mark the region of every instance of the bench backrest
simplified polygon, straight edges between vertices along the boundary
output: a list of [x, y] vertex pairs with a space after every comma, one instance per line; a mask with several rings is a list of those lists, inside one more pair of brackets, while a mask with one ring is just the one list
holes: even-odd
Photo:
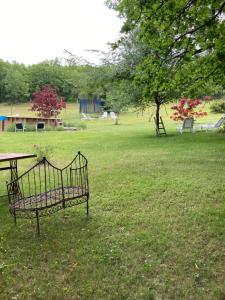
[[43, 122], [38, 122], [36, 125], [36, 129], [39, 130], [44, 130], [45, 128], [45, 123]]
[[223, 125], [225, 121], [225, 117], [221, 117], [217, 122], [214, 127], [217, 128], [221, 127]]
[[23, 123], [16, 123], [15, 126], [15, 130], [24, 130], [24, 126]]
[[186, 118], [183, 122], [183, 127], [182, 125], [183, 129], [192, 129], [194, 124], [194, 119], [190, 117], [191, 118]]
[[[88, 185], [87, 162], [86, 158], [79, 152], [78, 153], [71, 163], [62, 169], [58, 168], [53, 165], [45, 158], [44, 158], [26, 172], [7, 185], [9, 198], [10, 203], [18, 203], [18, 209], [24, 209], [29, 206], [32, 209], [42, 209], [56, 205], [56, 204], [75, 197], [74, 190], [79, 188], [79, 196], [88, 191]], [[72, 194], [67, 191], [73, 190]]]

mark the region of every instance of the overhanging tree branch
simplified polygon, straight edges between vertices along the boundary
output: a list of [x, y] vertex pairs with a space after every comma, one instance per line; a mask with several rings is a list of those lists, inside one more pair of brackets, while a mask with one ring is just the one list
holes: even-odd
[[208, 25], [214, 20], [222, 13], [225, 6], [225, 1], [224, 1], [220, 8], [219, 9], [218, 11], [217, 9], [217, 13], [212, 16], [212, 17], [202, 24], [192, 29], [187, 31], [179, 36], [180, 37], [175, 38], [175, 40], [173, 44], [173, 45], [177, 42], [179, 41], [184, 37], [188, 35], [191, 35], [195, 33], [201, 29], [207, 26]]

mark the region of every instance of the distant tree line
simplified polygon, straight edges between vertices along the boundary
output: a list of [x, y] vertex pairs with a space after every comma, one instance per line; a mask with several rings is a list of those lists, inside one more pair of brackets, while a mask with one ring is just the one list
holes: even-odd
[[133, 85], [130, 74], [128, 77], [121, 76], [121, 73], [127, 72], [120, 69], [127, 68], [121, 61], [117, 61], [118, 54], [111, 51], [109, 57], [104, 57], [102, 64], [97, 66], [89, 63], [80, 58], [79, 59], [74, 55], [68, 52], [68, 58], [63, 60], [58, 59], [46, 61], [28, 66], [15, 62], [9, 63], [0, 59], [0, 102], [3, 103], [13, 104], [31, 101], [35, 93], [41, 91], [46, 86], [51, 86], [56, 89], [58, 95], [64, 98], [66, 102], [76, 102], [80, 98], [86, 98], [101, 97], [104, 101], [106, 110], [110, 109], [118, 113], [130, 105], [134, 105], [138, 95], [138, 88]]
[[[58, 59], [43, 62], [28, 66], [14, 62], [12, 63], [6, 62], [0, 59], [0, 102], [9, 103], [20, 103], [29, 101], [31, 98], [33, 93], [41, 90], [43, 86], [50, 85], [57, 89], [58, 94], [63, 97], [64, 97], [66, 102], [75, 102], [80, 97], [84, 97], [86, 98], [95, 96], [106, 97], [106, 92], [107, 80], [111, 82], [109, 67], [103, 66], [93, 66], [89, 64], [82, 65], [78, 65], [75, 63], [71, 63], [64, 64]], [[105, 76], [107, 72], [109, 76]]]

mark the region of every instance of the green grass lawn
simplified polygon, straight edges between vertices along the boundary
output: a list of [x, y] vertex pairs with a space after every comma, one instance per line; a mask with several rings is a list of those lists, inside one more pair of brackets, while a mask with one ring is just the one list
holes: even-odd
[[[51, 146], [54, 150], [52, 160], [57, 166], [63, 166], [71, 160], [78, 150], [87, 156], [89, 162], [90, 200], [90, 218], [85, 217], [85, 204], [59, 212], [41, 219], [41, 238], [35, 238], [35, 220], [18, 220], [18, 226], [14, 227], [13, 218], [8, 214], [7, 198], [0, 198], [0, 299], [131, 299], [225, 299], [225, 135], [217, 132], [176, 133], [176, 126], [163, 110], [165, 123], [168, 133], [167, 137], [155, 138], [153, 123], [148, 121], [150, 112], [137, 118], [135, 113], [130, 112], [121, 116], [120, 125], [116, 126], [109, 120], [86, 121], [87, 129], [79, 132], [48, 132], [0, 133], [1, 143], [0, 152], [24, 152], [33, 153], [35, 144]], [[70, 121], [79, 117], [72, 104], [63, 114], [64, 119]], [[0, 194], [5, 193], [5, 182], [8, 178], [7, 172], [0, 172]], [[34, 163], [30, 159], [19, 162], [19, 173], [24, 171]], [[219, 119], [219, 115], [209, 115], [206, 119]], [[16, 107], [22, 116], [25, 106]], [[0, 115], [4, 112], [7, 107], [1, 106]]]

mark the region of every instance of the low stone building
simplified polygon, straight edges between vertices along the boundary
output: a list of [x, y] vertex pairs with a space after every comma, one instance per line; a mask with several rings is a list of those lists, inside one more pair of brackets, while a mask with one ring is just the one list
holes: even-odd
[[60, 118], [51, 118], [33, 117], [23, 117], [19, 116], [15, 115], [17, 116], [0, 116], [0, 131], [4, 131], [8, 129], [6, 128], [12, 124], [21, 123], [26, 127], [26, 124], [33, 125], [35, 125], [40, 122], [45, 123], [46, 126], [54, 127], [63, 125], [62, 124], [62, 119]]

